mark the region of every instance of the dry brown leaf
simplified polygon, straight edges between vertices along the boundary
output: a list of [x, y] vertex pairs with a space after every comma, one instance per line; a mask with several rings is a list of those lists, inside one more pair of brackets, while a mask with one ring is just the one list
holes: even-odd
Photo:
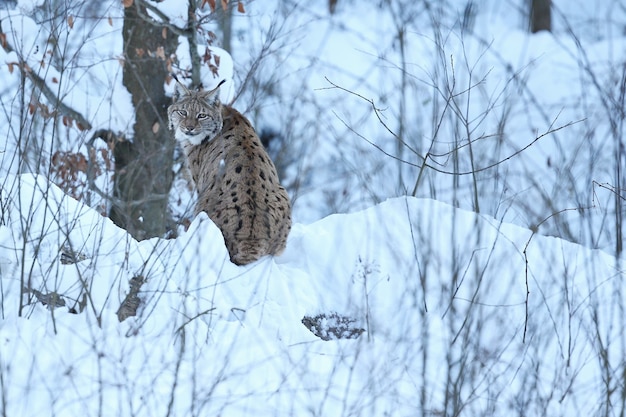
[[59, 82], [57, 78], [56, 77], [52, 77], [52, 83], [57, 83]]
[[238, 0], [238, 4], [237, 8], [238, 12], [243, 14], [245, 13], [245, 9], [244, 8], [243, 2], [239, 1]]
[[10, 73], [12, 74], [14, 69], [14, 63], [10, 62], [12, 63], [7, 63], [9, 72]]
[[62, 118], [62, 122], [64, 126], [69, 127], [71, 127], [73, 124], [73, 119], [68, 116], [63, 116]]
[[4, 33], [0, 33], [0, 46], [3, 46], [1, 47], [6, 48], [7, 44], [6, 38], [6, 34]]
[[157, 122], [155, 122], [152, 127], [152, 132], [155, 134], [157, 134], [160, 129], [160, 124]]
[[87, 128], [79, 122], [77, 120], [76, 125], [78, 129], [78, 130], [83, 131], [87, 130]]
[[201, 8], [204, 7], [205, 4], [208, 4], [210, 8], [211, 12], [215, 12], [216, 7], [216, 3], [215, 0], [203, 0], [201, 7]]
[[209, 63], [209, 68], [213, 76], [215, 77], [219, 76], [219, 71], [217, 66], [210, 64]]
[[227, 10], [228, 4], [228, 0], [221, 0], [222, 9], [225, 11]]
[[167, 29], [165, 26], [162, 30], [162, 34], [161, 34], [163, 39], [166, 39], [167, 37]]
[[30, 103], [28, 107], [29, 107], [29, 114], [32, 115], [35, 113], [36, 109], [36, 108], [35, 104], [31, 103]]
[[40, 103], [39, 106], [40, 111], [42, 115], [45, 119], [48, 119], [52, 117], [52, 113], [48, 107], [48, 106], [45, 105]]
[[125, 8], [127, 8], [133, 5], [133, 0], [122, 0], [122, 3]]
[[67, 20], [68, 26], [69, 26], [71, 30], [72, 29], [74, 25], [74, 19], [72, 15], [68, 16]]
[[216, 66], [219, 67], [220, 65], [220, 57], [219, 55], [213, 54], [214, 61]]
[[111, 159], [106, 149], [102, 148], [99, 149], [99, 150], [101, 157], [104, 161], [106, 169], [109, 170], [113, 168]]
[[73, 159], [73, 162], [75, 162], [75, 168], [80, 172], [86, 173], [88, 168], [87, 158], [86, 158], [84, 154], [80, 153], [76, 154]]
[[111, 26], [113, 26], [113, 21], [111, 17], [109, 15], [108, 20], [108, 24]]
[[205, 52], [202, 57], [203, 61], [203, 63], [206, 63], [210, 61], [212, 56], [211, 53], [210, 49], [207, 46], [205, 49]]
[[163, 46], [158, 46], [157, 49], [155, 53], [156, 57], [161, 59], [164, 60], [166, 59], [165, 55], [164, 48]]

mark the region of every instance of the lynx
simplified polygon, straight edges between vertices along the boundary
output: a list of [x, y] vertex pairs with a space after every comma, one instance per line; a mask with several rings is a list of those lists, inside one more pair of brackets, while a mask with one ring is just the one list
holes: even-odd
[[220, 104], [218, 92], [223, 81], [212, 91], [190, 91], [179, 83], [181, 97], [168, 108], [169, 128], [175, 132], [175, 138], [183, 146], [198, 195], [195, 214], [204, 210], [221, 231], [232, 262], [238, 265], [250, 264], [265, 255], [278, 255], [284, 250], [291, 225], [291, 212], [290, 201], [285, 189], [280, 185], [276, 169], [250, 123], [245, 117], [232, 107]]

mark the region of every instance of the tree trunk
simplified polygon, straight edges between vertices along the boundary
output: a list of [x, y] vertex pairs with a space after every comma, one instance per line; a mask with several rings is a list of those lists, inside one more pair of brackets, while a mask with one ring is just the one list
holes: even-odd
[[531, 6], [530, 21], [531, 33], [536, 33], [542, 30], [551, 31], [551, 0], [531, 0]]
[[172, 168], [175, 143], [168, 130], [166, 109], [171, 100], [164, 93], [164, 82], [168, 73], [167, 60], [176, 49], [178, 38], [172, 33], [149, 18], [141, 0], [135, 0], [131, 6], [125, 8], [123, 29], [124, 57], [123, 84], [131, 94], [135, 110], [135, 120], [132, 140], [117, 145], [114, 152], [116, 164], [114, 191], [114, 204], [110, 212], [110, 217], [115, 223], [124, 228], [134, 237], [139, 240], [157, 236], [162, 236], [166, 233], [171, 217], [168, 210], [168, 198], [173, 178]]
[[219, 20], [222, 31], [222, 45], [223, 49], [232, 54], [231, 40], [232, 42], [232, 29], [233, 7], [229, 6], [226, 10], [222, 10], [222, 18]]

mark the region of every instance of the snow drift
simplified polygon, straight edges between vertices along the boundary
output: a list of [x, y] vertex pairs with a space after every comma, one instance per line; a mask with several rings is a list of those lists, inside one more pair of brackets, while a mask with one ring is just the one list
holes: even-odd
[[[565, 415], [598, 413], [616, 392], [612, 364], [624, 361], [622, 276], [618, 261], [609, 255], [430, 200], [398, 197], [359, 213], [333, 215], [310, 225], [295, 224], [285, 253], [241, 268], [230, 263], [219, 229], [203, 214], [175, 239], [136, 241], [93, 210], [68, 197], [41, 176], [10, 177], [1, 193], [0, 260], [1, 286], [0, 391], [2, 415], [159, 416], [285, 416], [407, 416], [461, 413], [465, 415]], [[364, 332], [357, 338], [323, 341], [302, 324], [302, 318], [320, 315], [332, 321], [333, 314], [348, 318]], [[142, 277], [138, 315], [119, 322], [116, 313], [129, 290], [132, 277]]]

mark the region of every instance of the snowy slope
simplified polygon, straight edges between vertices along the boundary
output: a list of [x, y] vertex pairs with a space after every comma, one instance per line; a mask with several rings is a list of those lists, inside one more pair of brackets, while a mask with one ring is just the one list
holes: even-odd
[[[334, 215], [309, 225], [295, 224], [285, 254], [240, 268], [230, 263], [219, 230], [205, 217], [198, 218], [175, 240], [136, 241], [91, 209], [66, 196], [43, 178], [26, 175], [8, 181], [16, 186], [2, 194], [3, 222], [0, 231], [1, 314], [0, 327], [0, 406], [3, 415], [160, 416], [408, 416], [459, 413], [463, 415], [595, 415], [606, 403], [611, 381], [603, 385], [624, 356], [624, 318], [611, 301], [623, 293], [622, 273], [615, 258], [559, 239], [533, 235], [527, 230], [427, 199], [397, 198], [355, 214]], [[365, 331], [358, 339], [321, 341], [301, 323], [302, 317], [334, 312], [353, 318]], [[129, 278], [140, 275], [147, 279], [138, 296], [143, 300], [138, 316], [119, 323], [115, 314], [129, 288]], [[37, 289], [44, 294], [56, 293], [67, 303], [50, 310], [29, 293], [23, 296], [22, 318], [18, 315], [21, 286]], [[60, 263], [59, 247], [66, 246], [81, 254], [77, 263]], [[69, 308], [80, 309], [75, 300], [87, 303], [80, 314], [69, 314]]]

